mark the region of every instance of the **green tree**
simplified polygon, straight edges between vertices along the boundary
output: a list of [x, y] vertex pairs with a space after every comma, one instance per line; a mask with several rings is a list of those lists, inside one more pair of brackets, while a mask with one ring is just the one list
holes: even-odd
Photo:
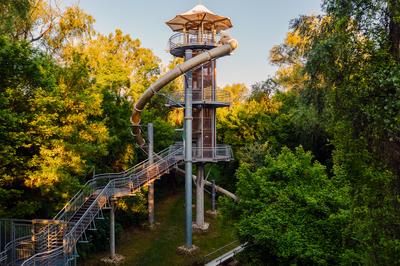
[[330, 136], [330, 141], [333, 147], [333, 164], [335, 177], [350, 184], [351, 206], [349, 224], [345, 227], [344, 242], [344, 251], [341, 258], [341, 264], [392, 265], [400, 262], [397, 252], [400, 233], [397, 227], [398, 216], [399, 174], [400, 158], [398, 152], [400, 145], [399, 137], [400, 105], [399, 83], [398, 36], [393, 35], [398, 27], [398, 1], [335, 1], [326, 0], [324, 6], [329, 17], [316, 32], [311, 29], [305, 18], [301, 18], [293, 24], [303, 36], [310, 38], [310, 47], [305, 54], [305, 70], [310, 79], [305, 83], [304, 98], [306, 103], [315, 105], [325, 120], [325, 127]]
[[32, 200], [36, 192], [29, 189], [25, 186], [25, 181], [28, 175], [30, 158], [35, 154], [34, 143], [34, 137], [30, 134], [31, 128], [30, 122], [34, 119], [34, 115], [31, 111], [31, 105], [30, 103], [37, 93], [39, 88], [48, 90], [52, 90], [56, 88], [56, 84], [55, 67], [48, 57], [33, 49], [25, 42], [11, 42], [8, 38], [0, 37], [0, 67], [2, 74], [0, 77], [0, 143], [0, 191], [1, 189], [0, 198], [0, 216], [8, 216], [21, 217], [34, 214], [40, 204], [36, 200]]
[[258, 166], [250, 157], [247, 163], [243, 163], [236, 173], [238, 180], [236, 194], [240, 199], [237, 205], [225, 204], [226, 210], [232, 211], [238, 220], [236, 225], [241, 242], [248, 242], [248, 246], [243, 253], [248, 265], [325, 265], [338, 263], [342, 247], [342, 229], [347, 220], [348, 213], [346, 209], [349, 203], [346, 183], [339, 185], [335, 181], [328, 178], [325, 167], [313, 160], [313, 156], [299, 147], [293, 152], [284, 147], [276, 157], [267, 152], [263, 164]]
[[31, 6], [31, 2], [28, 0], [4, 0], [0, 2], [0, 10], [2, 11], [0, 14], [0, 35], [4, 35], [11, 39], [18, 39], [20, 34], [17, 29], [23, 28], [23, 25], [29, 22], [29, 13]]
[[52, 91], [38, 89], [35, 96], [31, 101], [31, 111], [34, 115], [30, 123], [31, 129], [30, 133], [35, 141], [33, 147], [37, 152], [33, 157], [29, 164], [32, 168], [26, 182], [29, 187], [36, 187], [48, 196], [54, 195], [50, 200], [54, 198], [55, 204], [62, 204], [71, 197], [78, 187], [80, 179], [85, 176], [101, 157], [107, 154], [107, 144], [109, 137], [108, 130], [104, 122], [102, 106], [103, 94], [89, 78], [87, 64], [78, 55], [72, 64], [59, 70], [57, 87]]

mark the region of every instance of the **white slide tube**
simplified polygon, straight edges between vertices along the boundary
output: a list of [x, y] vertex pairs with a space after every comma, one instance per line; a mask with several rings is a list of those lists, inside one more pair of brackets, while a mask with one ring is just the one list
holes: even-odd
[[172, 70], [168, 72], [151, 85], [141, 96], [135, 104], [133, 110], [131, 117], [131, 123], [133, 127], [133, 133], [135, 136], [137, 143], [141, 148], [145, 148], [145, 140], [144, 140], [140, 129], [141, 113], [146, 105], [151, 99], [154, 95], [170, 82], [190, 70], [213, 59], [228, 55], [237, 48], [237, 41], [234, 39], [231, 39], [224, 41], [222, 45], [220, 46], [204, 52], [188, 60], [183, 63], [178, 65]]

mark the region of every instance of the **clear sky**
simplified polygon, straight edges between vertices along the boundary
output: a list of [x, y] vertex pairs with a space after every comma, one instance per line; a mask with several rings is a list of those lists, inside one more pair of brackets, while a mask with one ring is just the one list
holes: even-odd
[[141, 39], [143, 46], [151, 49], [166, 65], [173, 57], [166, 52], [168, 38], [173, 34], [165, 22], [179, 13], [187, 11], [200, 2], [213, 12], [231, 18], [234, 28], [230, 31], [232, 36], [238, 40], [239, 48], [232, 56], [221, 58], [217, 63], [218, 79], [218, 85], [222, 86], [232, 83], [243, 83], [250, 85], [263, 80], [274, 73], [275, 68], [268, 63], [268, 53], [272, 46], [282, 42], [289, 27], [289, 22], [300, 15], [321, 13], [321, 0], [193, 0], [79, 0], [65, 0], [64, 3], [79, 3], [80, 7], [96, 19], [95, 29], [103, 33], [108, 33], [119, 27], [125, 33], [129, 33], [132, 37]]

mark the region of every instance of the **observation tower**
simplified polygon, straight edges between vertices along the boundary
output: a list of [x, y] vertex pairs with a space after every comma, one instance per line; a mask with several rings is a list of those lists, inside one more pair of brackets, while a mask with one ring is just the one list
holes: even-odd
[[[177, 148], [184, 145], [186, 185], [186, 247], [191, 249], [192, 221], [191, 207], [192, 197], [191, 183], [192, 173], [192, 163], [196, 164], [197, 168], [196, 191], [196, 217], [193, 229], [204, 231], [208, 230], [208, 224], [204, 220], [204, 186], [205, 180], [204, 167], [206, 163], [213, 163], [223, 161], [229, 161], [233, 159], [231, 147], [227, 145], [217, 143], [216, 116], [217, 108], [230, 107], [230, 93], [217, 89], [216, 74], [216, 59], [227, 54], [216, 55], [212, 54], [211, 50], [222, 45], [224, 40], [232, 40], [224, 31], [232, 27], [231, 19], [216, 14], [200, 4], [186, 12], [178, 15], [165, 23], [176, 33], [170, 37], [168, 44], [169, 51], [173, 56], [183, 58], [187, 62], [201, 56], [210, 56], [205, 62], [191, 69], [185, 73], [184, 91], [170, 95], [169, 106], [173, 108], [184, 108], [184, 135], [183, 142], [174, 144]], [[234, 49], [237, 44], [235, 40]]]
[[[144, 187], [148, 187], [149, 226], [154, 226], [154, 182], [172, 169], [180, 173], [184, 172], [177, 165], [185, 163], [185, 245], [178, 249], [191, 254], [196, 248], [192, 244], [192, 226], [198, 230], [207, 230], [208, 226], [204, 221], [204, 184], [211, 185], [214, 192], [217, 191], [237, 200], [234, 194], [204, 179], [204, 167], [206, 163], [213, 163], [221, 161], [229, 161], [233, 159], [231, 148], [227, 145], [217, 144], [216, 117], [216, 109], [229, 106], [229, 94], [217, 90], [216, 81], [216, 60], [232, 53], [237, 47], [237, 41], [222, 31], [232, 27], [230, 19], [215, 14], [202, 5], [197, 5], [192, 9], [172, 19], [166, 23], [176, 34], [169, 39], [169, 51], [174, 56], [184, 58], [185, 62], [180, 64], [160, 77], [148, 87], [134, 104], [130, 120], [133, 134], [139, 147], [148, 154], [148, 159], [141, 162], [120, 173], [107, 173], [97, 174], [87, 181], [53, 219], [45, 220], [0, 220], [0, 265], [71, 265], [76, 262], [78, 241], [87, 243], [86, 230], [96, 230], [95, 221], [103, 218], [103, 210], [110, 209], [110, 258], [116, 257], [115, 242], [115, 202], [120, 198], [133, 196]], [[184, 91], [171, 95], [169, 105], [174, 108], [184, 108], [184, 135], [183, 141], [154, 154], [152, 124], [148, 123], [148, 145], [141, 132], [141, 114], [145, 107], [156, 94], [169, 83], [181, 75], [185, 77]], [[192, 179], [196, 179], [196, 221], [192, 224]], [[197, 178], [192, 173], [193, 162], [197, 167]]]

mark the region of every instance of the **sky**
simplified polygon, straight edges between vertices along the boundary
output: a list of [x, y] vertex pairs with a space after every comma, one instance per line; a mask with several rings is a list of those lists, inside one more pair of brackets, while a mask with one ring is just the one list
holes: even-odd
[[275, 72], [276, 67], [270, 65], [268, 60], [269, 50], [275, 45], [282, 43], [288, 30], [291, 20], [302, 15], [321, 14], [321, 0], [63, 0], [64, 4], [78, 3], [80, 7], [96, 19], [95, 29], [104, 34], [112, 32], [118, 27], [125, 33], [141, 40], [143, 47], [150, 48], [162, 61], [166, 65], [173, 57], [167, 52], [167, 41], [173, 33], [165, 22], [180, 13], [185, 12], [197, 4], [201, 3], [216, 14], [230, 17], [234, 27], [230, 30], [231, 36], [239, 41], [239, 48], [230, 56], [219, 59], [217, 63], [217, 81], [219, 86], [235, 83], [243, 83], [249, 86], [257, 82], [265, 80]]

